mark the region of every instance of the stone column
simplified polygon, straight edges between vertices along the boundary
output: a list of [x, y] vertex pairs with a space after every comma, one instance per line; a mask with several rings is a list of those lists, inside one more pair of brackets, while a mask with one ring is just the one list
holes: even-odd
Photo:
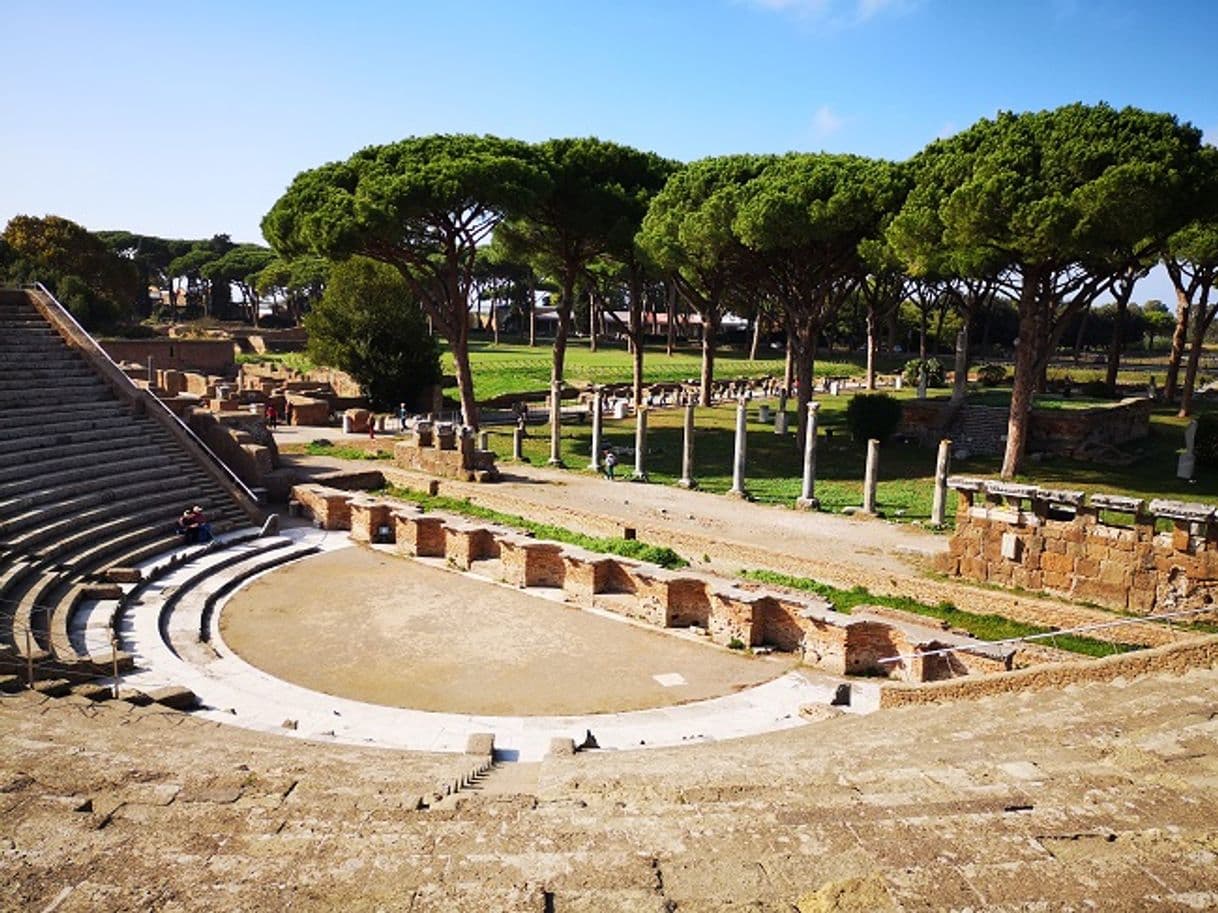
[[733, 466], [733, 482], [728, 494], [735, 497], [746, 498], [747, 494], [744, 486], [746, 453], [747, 425], [747, 402], [742, 396], [737, 407], [734, 461]]
[[693, 402], [685, 404], [684, 419], [684, 427], [682, 461], [682, 475], [678, 482], [678, 486], [689, 489], [695, 488], [697, 483], [693, 475], [694, 451], [694, 430], [695, 406]]
[[513, 428], [512, 459], [518, 462], [522, 462], [524, 458], [523, 453], [523, 448], [524, 428], [519, 425]]
[[819, 503], [814, 494], [815, 482], [817, 427], [819, 401], [810, 401], [807, 405], [807, 416], [802, 485], [800, 497], [796, 501], [796, 507], [803, 509], [819, 509]]
[[785, 436], [788, 425], [788, 419], [785, 411], [780, 411], [775, 414], [774, 421], [774, 434], [777, 436]]
[[[485, 430], [479, 430], [477, 437], [478, 450], [486, 451], [490, 449], [489, 440], [489, 432]], [[384, 430], [383, 425], [384, 418], [382, 416], [381, 420], [382, 426], [380, 430]]]
[[554, 380], [551, 384], [550, 399], [550, 455], [547, 461], [548, 465], [560, 467], [564, 466], [561, 456], [561, 383]]
[[862, 511], [871, 515], [876, 513], [876, 489], [877, 485], [879, 450], [880, 442], [876, 439], [869, 439], [867, 446], [867, 452]]
[[647, 482], [645, 463], [647, 428], [647, 418], [648, 408], [644, 406], [639, 406], [636, 411], [635, 462], [635, 466], [632, 475], [632, 481]]
[[591, 457], [588, 468], [595, 472], [599, 472], [601, 468], [602, 428], [602, 397], [599, 389], [594, 389], [592, 404]]
[[149, 386], [153, 386], [155, 381], [154, 360], [153, 356], [149, 355], [147, 359], [147, 379]]
[[947, 486], [946, 482], [949, 470], [951, 443], [951, 439], [942, 439], [939, 444], [935, 475], [935, 484], [932, 507], [931, 522], [933, 527], [940, 528], [944, 525], [946, 504]]

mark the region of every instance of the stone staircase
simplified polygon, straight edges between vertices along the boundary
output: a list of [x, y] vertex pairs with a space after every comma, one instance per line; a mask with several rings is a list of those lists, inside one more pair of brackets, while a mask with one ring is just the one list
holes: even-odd
[[95, 357], [70, 343], [26, 291], [0, 290], [0, 671], [24, 671], [31, 657], [39, 666], [38, 678], [82, 679], [110, 670], [110, 658], [91, 655], [80, 638], [72, 638], [73, 615], [84, 601], [113, 593], [117, 580], [132, 577], [135, 565], [182, 546], [172, 526], [182, 510], [194, 504], [202, 505], [216, 533], [247, 526], [256, 518], [215, 475], [163, 422], [147, 414], [138, 390], [116, 388], [116, 380], [101, 371]]

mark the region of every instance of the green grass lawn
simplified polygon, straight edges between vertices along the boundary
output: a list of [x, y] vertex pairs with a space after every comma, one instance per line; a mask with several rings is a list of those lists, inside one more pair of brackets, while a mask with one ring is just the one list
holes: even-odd
[[[510, 394], [548, 391], [553, 350], [548, 339], [531, 348], [526, 344], [473, 340], [470, 345], [475, 394], [480, 401]], [[588, 351], [586, 340], [575, 340], [568, 346], [565, 362], [565, 381], [570, 385], [629, 383], [632, 377], [631, 357], [623, 346], [601, 342], [597, 352]], [[686, 345], [668, 357], [663, 346], [647, 346], [644, 361], [646, 383], [696, 380], [700, 375], [701, 363], [700, 347]], [[786, 357], [782, 352], [763, 350], [756, 361], [750, 361], [740, 350], [725, 348], [716, 353], [715, 376], [721, 379], [748, 377], [782, 376]], [[837, 356], [816, 362], [817, 375], [854, 375], [863, 371], [858, 361]], [[446, 350], [443, 355], [443, 368], [448, 375], [455, 371], [451, 354]], [[893, 370], [905, 361], [900, 357], [884, 362], [887, 370]], [[455, 388], [445, 392], [455, 397]]]
[[[1161, 409], [1151, 416], [1151, 436], [1128, 447], [1138, 457], [1127, 467], [1080, 462], [1060, 457], [1037, 463], [1028, 462], [1020, 481], [1051, 487], [1130, 494], [1148, 498], [1218, 501], [1218, 474], [1203, 473], [1194, 485], [1175, 477], [1176, 462], [1187, 420], [1176, 418], [1171, 409]], [[844, 419], [849, 397], [823, 397], [821, 401], [820, 422], [823, 437], [819, 440], [816, 493], [823, 510], [834, 512], [861, 504], [865, 449], [851, 440]], [[933, 495], [934, 450], [892, 441], [881, 448], [878, 505], [888, 518], [928, 523]], [[757, 502], [791, 504], [799, 494], [803, 456], [795, 450], [793, 434], [780, 438], [757, 421], [757, 402], [750, 407], [746, 488]], [[734, 404], [699, 409], [695, 442], [695, 475], [702, 491], [721, 494], [731, 487], [735, 410]], [[650, 411], [647, 469], [652, 484], [673, 484], [679, 478], [683, 419], [680, 408]], [[589, 424], [567, 424], [563, 429], [562, 456], [569, 469], [586, 472], [590, 457], [591, 428]], [[633, 448], [635, 421], [632, 417], [622, 421], [604, 420], [604, 443], [619, 448]], [[1000, 457], [974, 457], [951, 466], [954, 474], [997, 477], [1002, 463]], [[548, 425], [530, 425], [530, 437], [525, 440], [525, 456], [535, 464], [544, 464], [549, 454]], [[500, 426], [490, 428], [490, 445], [502, 464], [510, 459], [511, 429]], [[628, 478], [633, 467], [632, 458], [622, 456], [617, 476]], [[955, 494], [949, 491], [948, 518], [950, 527], [955, 508]], [[907, 389], [897, 395], [908, 399], [915, 394]], [[788, 410], [790, 427], [794, 429], [794, 411]]]

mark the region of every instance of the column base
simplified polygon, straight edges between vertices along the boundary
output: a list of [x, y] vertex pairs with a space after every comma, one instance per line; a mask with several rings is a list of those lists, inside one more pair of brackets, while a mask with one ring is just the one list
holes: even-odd
[[727, 497], [748, 501], [752, 500], [751, 495], [746, 490], [738, 489], [731, 489], [725, 493]]
[[801, 497], [796, 499], [795, 504], [795, 508], [803, 510], [819, 510], [820, 508], [819, 500], [814, 497], [810, 498], [803, 498]]
[[682, 488], [691, 490], [697, 488], [698, 484], [696, 480], [691, 478], [683, 478], [677, 481], [677, 485]]
[[566, 464], [562, 459], [550, 457], [545, 465], [557, 468], [566, 468]]
[[649, 481], [646, 472], [636, 472], [631, 473], [630, 480], [634, 482], [641, 482], [645, 483]]

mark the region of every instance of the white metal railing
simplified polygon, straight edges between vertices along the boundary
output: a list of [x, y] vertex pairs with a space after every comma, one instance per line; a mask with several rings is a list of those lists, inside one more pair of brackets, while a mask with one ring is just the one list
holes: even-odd
[[149, 390], [141, 390], [100, 345], [79, 323], [67, 308], [63, 306], [42, 282], [24, 283], [23, 288], [39, 290], [78, 331], [92, 345], [94, 352], [110, 364], [118, 375], [130, 385], [137, 397], [142, 397], [144, 402], [151, 402], [158, 409], [190, 438], [216, 467], [257, 507], [259, 498], [213, 450], [180, 418], [154, 394]]
[[[1092, 623], [1071, 628], [1051, 631], [993, 641], [981, 641], [971, 644], [963, 644], [908, 654], [901, 654], [877, 660], [878, 664], [905, 662], [930, 656], [945, 655], [957, 652], [977, 652], [985, 648], [1023, 643], [1038, 640], [1051, 640], [1059, 636], [1072, 635], [1085, 632], [1163, 620], [1168, 621], [1169, 627], [1172, 619], [1205, 614], [1213, 614], [1217, 611], [1213, 605], [1202, 608], [1135, 617], [1121, 618], [1110, 621]], [[1117, 642], [1113, 641], [1115, 651]]]

